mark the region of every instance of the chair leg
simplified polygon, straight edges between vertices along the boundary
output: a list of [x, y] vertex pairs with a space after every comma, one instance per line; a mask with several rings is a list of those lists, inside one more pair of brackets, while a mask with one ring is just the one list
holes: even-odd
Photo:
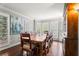
[[21, 55], [23, 56], [23, 48], [21, 51]]
[[31, 53], [30, 51], [30, 56], [34, 56], [34, 51], [32, 51]]
[[29, 56], [28, 52], [27, 51], [27, 56]]
[[27, 51], [27, 56], [30, 56], [30, 52]]

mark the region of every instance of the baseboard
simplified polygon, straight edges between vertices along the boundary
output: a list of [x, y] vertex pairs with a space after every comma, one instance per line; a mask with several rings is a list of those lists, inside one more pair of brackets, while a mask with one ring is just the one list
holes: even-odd
[[20, 44], [20, 42], [10, 45], [0, 48], [0, 52], [1, 51], [5, 49], [7, 49]]

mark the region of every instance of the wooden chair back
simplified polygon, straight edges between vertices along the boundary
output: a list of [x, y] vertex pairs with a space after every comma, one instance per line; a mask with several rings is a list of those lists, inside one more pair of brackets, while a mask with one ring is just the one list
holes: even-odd
[[30, 48], [31, 50], [31, 41], [30, 34], [28, 33], [22, 33], [20, 34], [21, 42], [21, 43], [22, 48], [25, 43], [26, 43], [30, 44]]

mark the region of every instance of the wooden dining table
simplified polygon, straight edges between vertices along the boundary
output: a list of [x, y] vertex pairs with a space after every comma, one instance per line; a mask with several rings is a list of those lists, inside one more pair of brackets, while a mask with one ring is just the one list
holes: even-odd
[[[37, 45], [38, 51], [36, 51], [37, 53], [37, 55], [42, 56], [43, 55], [42, 50], [43, 52], [43, 45], [45, 41], [46, 37], [46, 34], [40, 34], [42, 35], [38, 34], [37, 35], [35, 34], [31, 34], [30, 36], [32, 44], [33, 44]], [[29, 39], [27, 37], [23, 37], [23, 39]]]

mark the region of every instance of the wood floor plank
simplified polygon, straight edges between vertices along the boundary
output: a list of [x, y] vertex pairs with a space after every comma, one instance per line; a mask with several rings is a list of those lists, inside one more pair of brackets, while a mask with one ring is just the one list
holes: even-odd
[[[49, 50], [49, 54], [48, 52], [47, 56], [63, 56], [62, 44], [63, 43], [54, 41], [51, 46]], [[0, 51], [0, 56], [21, 56], [17, 54], [20, 54], [21, 49], [20, 51], [20, 45], [17, 45], [17, 46], [6, 49], [2, 51]]]

